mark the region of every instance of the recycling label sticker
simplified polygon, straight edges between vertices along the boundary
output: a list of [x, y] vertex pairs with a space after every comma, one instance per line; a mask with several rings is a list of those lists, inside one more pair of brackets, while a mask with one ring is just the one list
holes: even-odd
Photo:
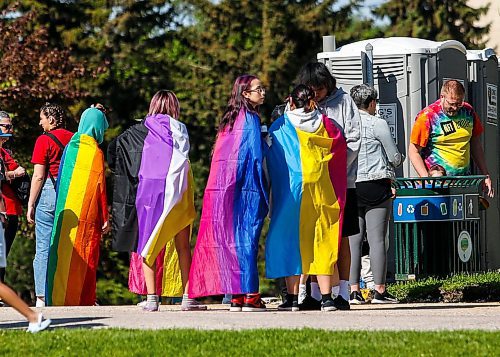
[[457, 249], [458, 255], [461, 261], [465, 263], [469, 261], [472, 254], [472, 240], [470, 235], [469, 232], [465, 231], [460, 232], [460, 233], [457, 240]]
[[487, 121], [488, 124], [497, 125], [498, 119], [497, 107], [498, 103], [498, 93], [497, 89], [498, 89], [497, 85], [487, 83]]

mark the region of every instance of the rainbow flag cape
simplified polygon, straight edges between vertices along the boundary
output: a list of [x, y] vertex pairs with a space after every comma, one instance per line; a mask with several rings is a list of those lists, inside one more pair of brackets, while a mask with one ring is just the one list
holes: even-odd
[[148, 133], [144, 140], [140, 167], [138, 175], [139, 182], [135, 202], [137, 212], [138, 230], [137, 253], [142, 256], [148, 265], [153, 265], [161, 251], [168, 245], [165, 259], [167, 263], [163, 272], [169, 277], [176, 277], [163, 282], [163, 290], [170, 296], [178, 296], [182, 289], [178, 257], [172, 239], [184, 228], [192, 226], [196, 214], [194, 206], [194, 183], [188, 156], [189, 150], [189, 139], [185, 125], [167, 115], [157, 114], [145, 119], [144, 124], [148, 129]]
[[258, 292], [259, 282], [257, 267], [258, 244], [264, 219], [268, 211], [267, 198], [263, 175], [263, 143], [260, 132], [260, 119], [257, 114], [248, 112], [242, 109], [239, 113], [231, 131], [228, 127], [223, 131], [219, 132], [213, 154], [210, 172], [204, 196], [202, 213], [197, 241], [193, 255], [189, 283], [189, 295], [193, 297], [215, 295], [228, 293], [237, 294]]
[[275, 278], [301, 274], [330, 275], [337, 260], [342, 228], [342, 221], [347, 185], [346, 160], [346, 143], [339, 129], [325, 115], [318, 130], [313, 133], [305, 132], [293, 126], [285, 113], [273, 123], [270, 129], [272, 144], [266, 158], [271, 184], [272, 205], [271, 210], [271, 221], [266, 243], [266, 277]]
[[51, 305], [94, 305], [96, 301], [96, 277], [102, 228], [108, 217], [103, 152], [98, 148], [98, 143], [102, 142], [104, 131], [109, 126], [103, 113], [97, 109], [92, 108], [86, 110], [82, 115], [79, 128], [65, 148], [59, 169], [57, 185], [57, 194], [55, 216], [49, 251], [46, 291], [46, 304]]

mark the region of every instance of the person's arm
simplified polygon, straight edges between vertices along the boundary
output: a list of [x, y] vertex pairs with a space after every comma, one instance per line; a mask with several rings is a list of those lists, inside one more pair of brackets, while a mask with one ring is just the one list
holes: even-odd
[[494, 190], [490, 176], [487, 167], [484, 156], [484, 153], [479, 136], [473, 136], [470, 143], [471, 147], [471, 154], [473, 159], [475, 163], [483, 174], [487, 176], [484, 183], [487, 189], [487, 193], [489, 197], [494, 197]]
[[413, 166], [417, 172], [417, 174], [421, 177], [428, 177], [428, 172], [424, 162], [420, 154], [422, 147], [413, 143], [410, 143], [408, 149], [408, 155]]
[[398, 150], [392, 138], [389, 126], [385, 120], [382, 119], [377, 121], [374, 127], [374, 133], [375, 137], [379, 140], [383, 147], [387, 157], [389, 161], [393, 167], [399, 167], [404, 160], [404, 156]]
[[347, 94], [344, 102], [343, 113], [343, 132], [346, 140], [347, 148], [347, 168], [357, 159], [360, 148], [361, 142], [361, 118], [358, 109], [353, 101]]
[[34, 170], [31, 182], [29, 201], [28, 202], [27, 219], [30, 224], [34, 224], [35, 204], [38, 198], [44, 183], [45, 179], [46, 165], [36, 164], [34, 166]]

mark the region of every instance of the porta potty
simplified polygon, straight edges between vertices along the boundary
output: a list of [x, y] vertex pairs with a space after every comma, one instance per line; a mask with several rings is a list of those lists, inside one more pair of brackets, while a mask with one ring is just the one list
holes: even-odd
[[493, 49], [489, 48], [484, 50], [467, 50], [468, 74], [468, 100], [473, 106], [480, 118], [484, 128], [484, 133], [482, 137], [485, 158], [496, 193], [496, 197], [489, 200], [489, 208], [482, 212], [481, 218], [483, 222], [481, 236], [482, 253], [481, 257], [482, 265], [488, 269], [498, 269], [500, 265], [500, 241], [499, 237], [500, 227], [500, 215], [499, 208], [500, 204], [499, 188], [500, 161], [499, 148], [499, 136], [498, 119], [500, 115], [498, 103], [498, 85], [499, 81], [498, 60]]

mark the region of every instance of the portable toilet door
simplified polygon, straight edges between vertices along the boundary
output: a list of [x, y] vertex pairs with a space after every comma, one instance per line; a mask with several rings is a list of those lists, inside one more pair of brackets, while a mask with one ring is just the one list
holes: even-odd
[[474, 108], [480, 119], [484, 129], [481, 139], [487, 165], [496, 193], [496, 198], [488, 199], [489, 208], [484, 211], [481, 218], [483, 222], [481, 236], [481, 264], [486, 269], [496, 269], [500, 267], [500, 242], [498, 238], [500, 234], [500, 199], [498, 195], [500, 166], [499, 161], [499, 135], [498, 120], [499, 116], [498, 95], [498, 85], [499, 79], [498, 60], [493, 49], [489, 48], [484, 50], [467, 50], [468, 72], [469, 85], [468, 90], [468, 101]]

